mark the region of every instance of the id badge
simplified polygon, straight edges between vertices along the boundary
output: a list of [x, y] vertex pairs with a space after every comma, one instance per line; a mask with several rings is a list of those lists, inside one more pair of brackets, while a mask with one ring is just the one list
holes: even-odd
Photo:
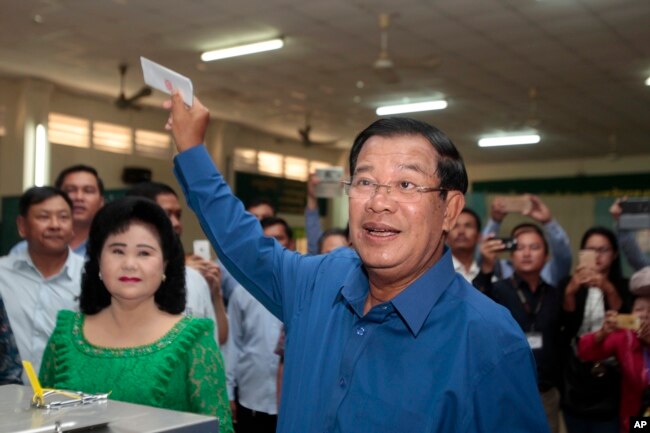
[[527, 340], [529, 345], [532, 350], [541, 349], [543, 348], [543, 337], [541, 333], [537, 332], [528, 332], [530, 333], [526, 333]]

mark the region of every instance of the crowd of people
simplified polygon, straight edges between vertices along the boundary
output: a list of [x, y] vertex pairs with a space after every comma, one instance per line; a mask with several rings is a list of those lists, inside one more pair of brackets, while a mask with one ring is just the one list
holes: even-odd
[[[305, 214], [308, 254], [296, 253], [293, 231], [268, 200], [258, 198], [243, 205], [235, 198], [203, 147], [209, 115], [198, 99], [190, 109], [173, 94], [168, 129], [172, 130], [178, 149], [174, 170], [184, 194], [218, 255], [213, 261], [182, 251], [182, 214], [178, 194], [167, 184], [149, 182], [134, 186], [125, 197], [105, 203], [103, 182], [95, 169], [85, 165], [70, 166], [59, 175], [53, 187], [32, 187], [21, 196], [17, 224], [22, 241], [0, 260], [0, 384], [27, 383], [19, 360], [30, 360], [45, 387], [109, 394], [112, 399], [218, 417], [221, 431], [253, 432], [338, 431], [372, 432], [501, 431], [558, 432], [562, 415], [569, 432], [614, 432], [627, 428], [628, 418], [649, 411], [650, 269], [631, 232], [595, 227], [587, 229], [579, 246], [590, 258], [573, 265], [568, 235], [538, 196], [526, 195], [528, 221], [513, 228], [507, 238], [500, 237], [500, 225], [511, 212], [500, 197], [492, 202], [488, 222], [463, 204], [468, 182], [462, 159], [448, 137], [429, 124], [405, 118], [381, 118], [359, 134], [350, 152], [350, 180], [343, 184], [350, 203], [349, 226], [322, 231], [315, 192], [317, 177], [309, 178]], [[638, 270], [629, 281], [622, 274], [621, 253]], [[614, 220], [621, 214], [618, 200], [610, 209]]]

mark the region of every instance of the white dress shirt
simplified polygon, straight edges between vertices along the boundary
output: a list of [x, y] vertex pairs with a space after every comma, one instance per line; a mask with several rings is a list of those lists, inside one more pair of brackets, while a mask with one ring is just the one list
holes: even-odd
[[473, 280], [478, 274], [480, 269], [476, 261], [477, 260], [473, 260], [469, 270], [466, 270], [462, 263], [452, 255], [452, 260], [455, 271], [460, 274], [471, 284]]
[[[68, 257], [59, 273], [46, 279], [35, 266], [27, 251], [21, 251], [13, 255], [0, 257], [0, 289], [21, 358], [31, 362], [36, 372], [38, 373], [46, 344], [55, 326], [58, 311], [63, 309], [79, 311], [80, 280], [84, 263], [83, 257], [69, 250]], [[22, 380], [27, 383], [25, 373]]]
[[211, 297], [210, 289], [208, 284], [204, 277], [196, 270], [186, 265], [186, 270], [185, 274], [186, 280], [186, 307], [184, 313], [189, 316], [211, 319], [214, 323], [214, 335], [217, 346], [219, 348], [218, 325]]
[[248, 409], [273, 415], [277, 414], [277, 399], [276, 395], [279, 358], [274, 352], [283, 323], [270, 313], [264, 306], [245, 290], [242, 286], [238, 285], [232, 292], [228, 306], [229, 326], [229, 336], [225, 352], [227, 387], [230, 400], [234, 400], [234, 387], [238, 386], [238, 393], [239, 403]]

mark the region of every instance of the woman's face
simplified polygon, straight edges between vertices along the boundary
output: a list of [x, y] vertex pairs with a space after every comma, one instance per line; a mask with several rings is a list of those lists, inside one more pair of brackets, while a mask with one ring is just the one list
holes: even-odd
[[592, 250], [596, 252], [596, 271], [602, 274], [608, 274], [612, 264], [617, 255], [607, 237], [599, 234], [592, 234], [587, 240], [585, 244], [584, 249]]
[[132, 303], [140, 303], [144, 301], [153, 301], [153, 297], [162, 282], [165, 266], [159, 235], [153, 226], [139, 222], [132, 222], [124, 232], [111, 234], [107, 238], [102, 249], [100, 259], [100, 271], [103, 282], [112, 297], [112, 301]]

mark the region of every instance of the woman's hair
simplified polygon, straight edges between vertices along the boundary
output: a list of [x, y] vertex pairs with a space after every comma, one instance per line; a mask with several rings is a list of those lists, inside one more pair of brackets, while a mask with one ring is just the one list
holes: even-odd
[[184, 312], [186, 300], [184, 253], [179, 239], [173, 230], [171, 222], [163, 209], [153, 201], [145, 198], [137, 197], [125, 197], [116, 200], [104, 206], [95, 216], [92, 223], [87, 244], [87, 259], [83, 276], [80, 299], [80, 310], [85, 314], [95, 314], [111, 304], [111, 296], [99, 276], [100, 266], [100, 257], [105, 241], [109, 236], [127, 231], [131, 224], [137, 222], [147, 224], [155, 229], [159, 237], [162, 249], [163, 259], [166, 263], [164, 273], [166, 278], [159, 287], [154, 296], [155, 303], [160, 310], [173, 314]]
[[616, 236], [611, 230], [601, 226], [597, 226], [589, 229], [585, 232], [581, 240], [580, 248], [584, 249], [589, 238], [594, 235], [600, 235], [607, 238], [613, 251], [614, 257], [609, 270], [608, 277], [609, 281], [614, 282], [619, 281], [623, 279], [622, 269], [619, 251], [619, 248]]

